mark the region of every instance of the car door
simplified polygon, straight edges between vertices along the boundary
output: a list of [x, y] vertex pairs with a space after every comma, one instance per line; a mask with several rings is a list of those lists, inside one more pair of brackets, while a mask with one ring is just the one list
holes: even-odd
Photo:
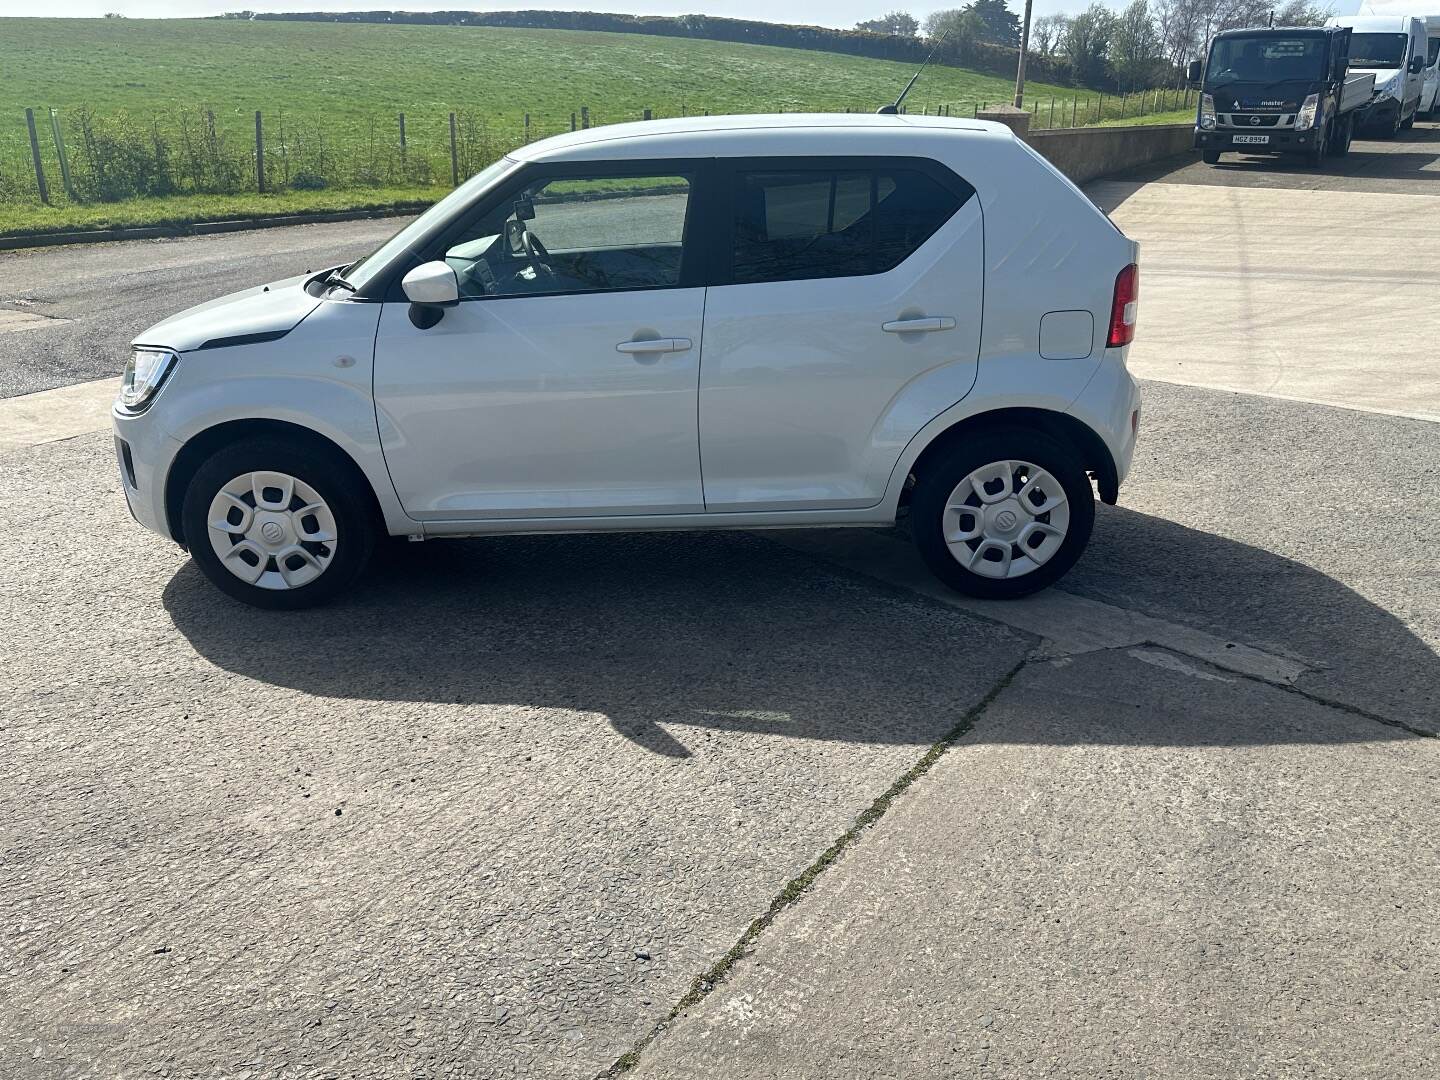
[[[982, 307], [983, 247], [979, 201], [965, 181], [929, 161], [814, 158], [735, 162], [723, 187], [730, 195], [727, 266], [723, 257], [707, 298], [700, 396], [700, 441], [708, 512], [858, 508], [879, 503], [895, 460], [909, 438], [941, 409], [966, 396], [975, 381]], [[945, 404], [920, 416], [906, 392], [925, 379]]]
[[420, 520], [526, 518], [697, 512], [703, 509], [695, 414], [705, 289], [686, 242], [694, 172], [669, 161], [646, 166], [529, 167], [416, 259], [444, 259], [456, 272], [462, 299], [429, 328], [417, 326], [406, 301], [385, 302], [376, 338], [374, 394], [383, 450], [405, 512]]

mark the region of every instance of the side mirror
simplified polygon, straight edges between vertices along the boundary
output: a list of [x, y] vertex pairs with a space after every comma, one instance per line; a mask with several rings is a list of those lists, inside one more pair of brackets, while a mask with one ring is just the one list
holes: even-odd
[[1413, 56], [1410, 60], [1407, 66], [1408, 72], [1412, 74], [1418, 74], [1424, 69], [1425, 59], [1423, 56]]
[[1192, 84], [1197, 84], [1201, 81], [1203, 69], [1202, 61], [1196, 60], [1190, 62], [1187, 69], [1187, 81]]
[[427, 329], [439, 322], [445, 308], [455, 306], [459, 303], [459, 291], [458, 280], [452, 267], [443, 261], [436, 260], [421, 265], [409, 271], [402, 279], [402, 291], [411, 303], [410, 318], [414, 325], [422, 329]]

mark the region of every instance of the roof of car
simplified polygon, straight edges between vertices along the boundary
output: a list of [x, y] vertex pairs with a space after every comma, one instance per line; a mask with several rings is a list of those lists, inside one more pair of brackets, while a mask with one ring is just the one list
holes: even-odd
[[509, 155], [517, 160], [562, 159], [571, 156], [586, 156], [600, 145], [634, 151], [642, 144], [652, 144], [658, 156], [675, 157], [739, 156], [749, 153], [773, 153], [777, 138], [801, 153], [808, 137], [830, 141], [838, 134], [859, 136], [863, 132], [903, 133], [923, 137], [928, 134], [960, 135], [978, 139], [1015, 138], [1009, 128], [1001, 124], [970, 119], [927, 116], [830, 113], [788, 113], [703, 116], [614, 124], [566, 133], [518, 148]]

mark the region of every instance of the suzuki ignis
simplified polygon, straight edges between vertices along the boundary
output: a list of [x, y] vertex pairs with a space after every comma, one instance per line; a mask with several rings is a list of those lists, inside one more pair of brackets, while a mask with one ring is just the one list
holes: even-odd
[[166, 319], [137, 338], [113, 414], [124, 493], [139, 523], [184, 545], [211, 581], [234, 598], [269, 608], [297, 608], [330, 599], [355, 583], [382, 536], [419, 540], [512, 533], [888, 525], [904, 509], [923, 559], [950, 586], [978, 597], [1019, 597], [1052, 583], [1077, 561], [1091, 535], [1095, 497], [1112, 504], [1130, 463], [1140, 414], [1137, 388], [1125, 365], [1138, 307], [1137, 248], [1070, 182], [1002, 125], [912, 115], [719, 116], [601, 127], [528, 145], [483, 170], [360, 261], [243, 291]]

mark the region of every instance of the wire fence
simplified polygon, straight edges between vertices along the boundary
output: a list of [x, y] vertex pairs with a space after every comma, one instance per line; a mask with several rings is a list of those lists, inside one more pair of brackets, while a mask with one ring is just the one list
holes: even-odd
[[[473, 111], [400, 113], [343, 122], [287, 113], [284, 109], [254, 112], [196, 107], [160, 113], [103, 112], [82, 106], [65, 109], [27, 109], [24, 117], [0, 123], [0, 204], [106, 203], [181, 195], [263, 193], [333, 189], [447, 189], [515, 148], [562, 132], [626, 121], [665, 118], [659, 109], [645, 109], [638, 115], [579, 106], [567, 116], [521, 116], [500, 121]], [[1140, 118], [1191, 106], [1190, 90], [1154, 89], [1129, 94], [1031, 98], [1026, 103], [1033, 131]], [[907, 112], [973, 118], [995, 101], [919, 103]], [[708, 115], [708, 110], [683, 108], [668, 115]]]

